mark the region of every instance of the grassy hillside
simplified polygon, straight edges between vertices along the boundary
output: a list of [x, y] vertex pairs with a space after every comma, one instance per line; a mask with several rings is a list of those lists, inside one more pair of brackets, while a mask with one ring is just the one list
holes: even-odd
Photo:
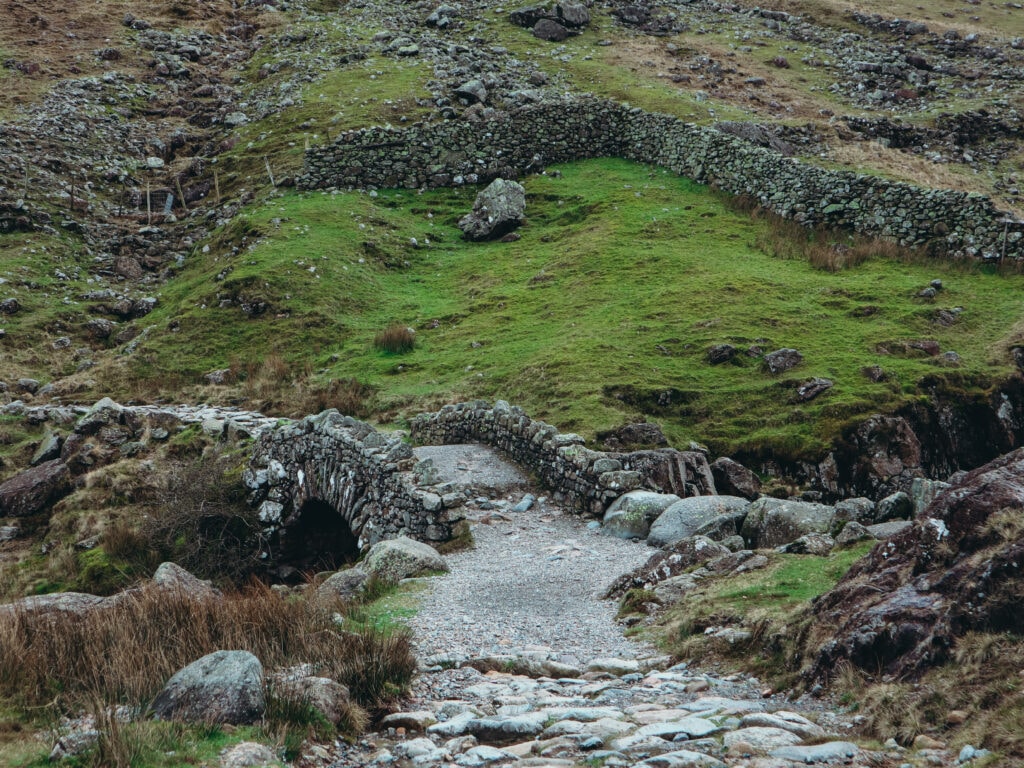
[[[327, 389], [332, 379], [358, 381], [365, 413], [390, 421], [460, 398], [505, 398], [566, 429], [590, 433], [642, 416], [660, 420], [675, 443], [701, 439], [721, 451], [772, 445], [783, 454], [814, 452], [833, 438], [838, 427], [856, 417], [914, 399], [920, 378], [947, 370], [938, 359], [906, 347], [907, 342], [931, 340], [963, 357], [957, 378], [977, 385], [1008, 372], [1008, 362], [994, 355], [988, 343], [1007, 334], [1019, 312], [1022, 278], [964, 266], [876, 257], [838, 271], [820, 270], [803, 258], [777, 255], [777, 224], [734, 211], [710, 191], [664, 172], [615, 159], [564, 165], [557, 174], [526, 179], [529, 221], [516, 243], [467, 243], [454, 225], [471, 204], [475, 190], [363, 194], [286, 193], [268, 200], [196, 254], [160, 292], [160, 307], [142, 321], [151, 330], [102, 386], [116, 389], [128, 382], [158, 382], [165, 392], [196, 387], [208, 370], [231, 367], [242, 383], [201, 391], [206, 397], [260, 396], [251, 382], [268, 373], [259, 366], [269, 359], [279, 379]], [[775, 378], [744, 352], [749, 348], [798, 347], [806, 362], [787, 374]], [[393, 321], [416, 329], [416, 349], [399, 356], [375, 349], [373, 337]], [[835, 388], [809, 403], [795, 403], [795, 385], [815, 376], [833, 379]], [[706, 351], [726, 342], [742, 350], [732, 363], [711, 366]], [[915, 295], [933, 279], [942, 279], [944, 289], [931, 301]], [[964, 308], [949, 328], [936, 321], [940, 309]], [[861, 372], [868, 365], [881, 365], [889, 379], [874, 383]], [[287, 412], [296, 403], [270, 397], [262, 406]]]

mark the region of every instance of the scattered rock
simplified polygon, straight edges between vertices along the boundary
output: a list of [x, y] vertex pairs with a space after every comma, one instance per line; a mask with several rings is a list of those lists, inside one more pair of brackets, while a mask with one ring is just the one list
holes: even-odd
[[202, 600], [216, 598], [222, 596], [221, 591], [213, 587], [211, 581], [199, 579], [183, 568], [172, 562], [164, 562], [157, 568], [151, 580], [155, 586], [168, 590], [189, 598]]
[[240, 742], [226, 749], [220, 758], [220, 768], [269, 768], [280, 764], [272, 750], [267, 746], [253, 742]]
[[765, 355], [763, 359], [763, 365], [771, 374], [777, 374], [785, 372], [799, 365], [803, 360], [802, 354], [797, 350], [790, 348], [784, 348], [772, 352]]
[[317, 598], [327, 603], [339, 600], [348, 601], [356, 597], [363, 591], [368, 575], [362, 568], [357, 566], [336, 572], [327, 578], [316, 590]]
[[472, 212], [463, 217], [459, 222], [459, 227], [463, 232], [466, 239], [477, 241], [498, 238], [522, 224], [526, 205], [525, 190], [518, 182], [501, 179], [497, 179], [477, 195]]
[[203, 657], [174, 674], [151, 704], [152, 713], [159, 719], [201, 723], [245, 724], [254, 722], [262, 717], [265, 709], [263, 668], [258, 659], [250, 652], [221, 650]]
[[402, 579], [434, 572], [448, 572], [448, 566], [437, 550], [429, 545], [404, 536], [382, 541], [370, 547], [362, 566], [369, 572], [388, 580], [397, 582]]
[[814, 378], [798, 386], [797, 391], [796, 398], [798, 402], [808, 402], [816, 398], [834, 386], [834, 382], [826, 378]]

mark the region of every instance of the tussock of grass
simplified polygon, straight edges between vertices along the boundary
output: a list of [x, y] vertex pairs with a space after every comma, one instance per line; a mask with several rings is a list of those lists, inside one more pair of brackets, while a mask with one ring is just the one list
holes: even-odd
[[[874, 682], [851, 670], [836, 687], [848, 691], [848, 698], [857, 702], [860, 710], [867, 717], [866, 727], [869, 734], [882, 740], [892, 737], [903, 744], [909, 744], [917, 734], [925, 733], [946, 741], [955, 749], [966, 744], [995, 751], [1000, 759], [1024, 760], [1024, 735], [1019, 726], [1024, 716], [1024, 684], [1017, 672], [1024, 664], [1024, 641], [1012, 635], [979, 632], [966, 634], [958, 638], [951, 663], [929, 671], [919, 680], [912, 682]], [[970, 713], [962, 724], [950, 718], [950, 712]]]
[[412, 351], [415, 347], [415, 330], [399, 323], [392, 323], [374, 337], [374, 348], [392, 354], [403, 354]]

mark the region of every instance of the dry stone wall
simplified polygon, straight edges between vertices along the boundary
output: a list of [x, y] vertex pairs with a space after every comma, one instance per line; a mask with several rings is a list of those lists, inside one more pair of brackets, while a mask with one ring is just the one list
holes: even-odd
[[415, 462], [411, 449], [399, 435], [382, 434], [367, 424], [332, 410], [263, 433], [256, 443], [242, 479], [251, 492], [250, 503], [256, 507], [268, 539], [287, 537], [289, 528], [299, 523], [307, 502], [319, 502], [332, 508], [347, 523], [361, 552], [381, 540], [403, 534], [429, 543], [451, 539], [453, 525], [460, 521], [461, 494], [442, 494], [416, 487], [410, 471]]
[[599, 516], [621, 494], [640, 487], [681, 496], [707, 495], [716, 493], [711, 470], [703, 453], [668, 449], [615, 453], [588, 449], [579, 435], [559, 433], [555, 427], [542, 421], [532, 419], [520, 408], [498, 400], [493, 406], [483, 401], [444, 406], [439, 412], [418, 415], [411, 423], [411, 436], [421, 444], [437, 445], [476, 442], [490, 445], [533, 473], [541, 484], [553, 492], [555, 499], [581, 512]]
[[307, 150], [305, 171], [298, 181], [302, 188], [418, 188], [456, 185], [499, 177], [513, 178], [540, 169], [546, 164], [598, 157], [618, 157], [661, 166], [734, 195], [749, 195], [767, 209], [808, 226], [827, 225], [892, 239], [905, 246], [926, 247], [936, 253], [989, 259], [1024, 258], [1024, 223], [995, 208], [991, 200], [981, 194], [923, 188], [877, 177], [809, 165], [710, 128], [690, 124], [669, 115], [651, 113], [614, 102], [584, 98], [545, 102], [495, 114], [489, 119], [422, 124], [403, 129], [373, 128], [343, 133], [332, 143]]

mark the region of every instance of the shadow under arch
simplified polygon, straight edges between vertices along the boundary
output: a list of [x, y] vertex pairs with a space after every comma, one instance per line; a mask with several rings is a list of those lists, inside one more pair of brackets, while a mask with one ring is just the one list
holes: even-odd
[[303, 574], [313, 574], [320, 571], [337, 570], [343, 566], [356, 560], [360, 554], [357, 539], [344, 517], [328, 503], [318, 499], [308, 499], [300, 508], [296, 521], [281, 532], [279, 553], [277, 558], [281, 575], [290, 580], [300, 580]]

